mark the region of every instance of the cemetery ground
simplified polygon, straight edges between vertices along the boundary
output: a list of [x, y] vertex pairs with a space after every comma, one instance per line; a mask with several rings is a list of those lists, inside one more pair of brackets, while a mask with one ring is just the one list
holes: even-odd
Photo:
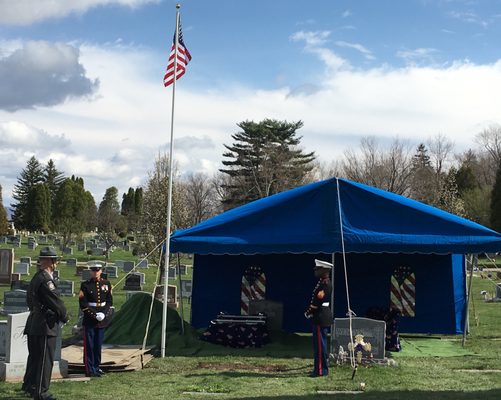
[[[480, 273], [474, 273], [470, 314], [471, 333], [467, 338], [465, 348], [461, 347], [461, 336], [403, 336], [403, 352], [389, 354], [396, 362], [397, 366], [379, 365], [359, 367], [352, 381], [352, 368], [348, 365], [331, 367], [331, 374], [324, 378], [308, 378], [312, 363], [311, 337], [307, 335], [296, 335], [279, 332], [272, 334], [272, 343], [257, 349], [232, 349], [199, 341], [195, 335], [169, 334], [166, 359], [156, 358], [139, 371], [108, 374], [102, 378], [96, 378], [86, 382], [70, 381], [56, 381], [51, 384], [51, 392], [59, 399], [203, 399], [210, 398], [233, 399], [247, 398], [262, 399], [312, 399], [333, 397], [339, 399], [361, 398], [366, 399], [501, 399], [501, 303], [487, 303], [480, 293], [483, 289], [492, 294], [496, 289], [490, 280], [480, 278]], [[75, 324], [78, 313], [78, 296], [63, 298], [71, 314], [71, 319], [63, 331], [65, 341], [71, 341], [71, 327]], [[20, 384], [0, 382], [0, 399], [21, 399]], [[59, 266], [61, 278], [75, 280], [75, 292], [78, 292], [80, 277], [75, 276], [75, 268], [65, 266], [64, 257]], [[146, 274], [145, 291], [152, 291], [156, 273], [154, 263], [150, 259], [150, 268], [139, 270]], [[114, 288], [114, 300], [117, 310], [126, 302], [123, 282]], [[129, 252], [117, 250], [112, 254], [112, 260], [139, 260]], [[35, 259], [39, 251], [29, 251], [24, 245], [15, 251], [15, 258], [30, 256]], [[71, 256], [81, 261], [99, 258], [76, 252]], [[184, 302], [185, 320], [189, 321], [189, 304]], [[366, 384], [366, 392], [359, 392], [361, 381]], [[118, 279], [110, 279], [114, 284], [125, 275], [120, 270]], [[8, 288], [0, 285], [0, 299]], [[336, 394], [322, 394], [322, 392], [336, 392]]]

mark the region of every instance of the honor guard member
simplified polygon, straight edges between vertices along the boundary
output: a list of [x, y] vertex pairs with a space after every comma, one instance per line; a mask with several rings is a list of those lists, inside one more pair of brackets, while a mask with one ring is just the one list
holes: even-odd
[[332, 291], [332, 287], [329, 275], [332, 269], [332, 264], [328, 262], [315, 259], [314, 276], [319, 279], [313, 291], [310, 305], [304, 314], [306, 318], [312, 320], [313, 330], [314, 366], [313, 371], [310, 376], [315, 377], [324, 376], [328, 375], [329, 370], [328, 365], [327, 336], [328, 331], [332, 323], [332, 314], [330, 306], [330, 302]]
[[[33, 361], [33, 357], [36, 351], [34, 347], [34, 336], [30, 335], [30, 331], [32, 322], [33, 314], [33, 297], [32, 293], [29, 289], [27, 292], [27, 305], [30, 312], [26, 322], [25, 327], [23, 334], [28, 336], [27, 337], [28, 357], [27, 360], [25, 373], [23, 378], [23, 382], [21, 390], [32, 397], [35, 392], [35, 370]], [[40, 261], [37, 261], [37, 271], [40, 270]]]
[[105, 373], [100, 369], [101, 358], [101, 352], [105, 329], [109, 324], [111, 317], [113, 300], [112, 299], [112, 287], [110, 282], [106, 279], [101, 278], [102, 270], [103, 265], [98, 262], [90, 264], [91, 276], [89, 280], [82, 282], [79, 294], [79, 302], [83, 315], [84, 343], [84, 352], [83, 356], [84, 360], [86, 375], [93, 377], [100, 377]]
[[[27, 369], [27, 384], [31, 386], [30, 376], [34, 376], [34, 386], [32, 395], [34, 400], [56, 400], [48, 391], [52, 372], [59, 323], [65, 323], [69, 320], [66, 308], [63, 302], [59, 297], [52, 274], [56, 267], [58, 258], [56, 251], [51, 247], [43, 247], [39, 255], [39, 269], [31, 280], [28, 290], [27, 301], [31, 304], [32, 310], [26, 326], [29, 340], [29, 354]], [[27, 393], [31, 392], [30, 388], [26, 385]]]

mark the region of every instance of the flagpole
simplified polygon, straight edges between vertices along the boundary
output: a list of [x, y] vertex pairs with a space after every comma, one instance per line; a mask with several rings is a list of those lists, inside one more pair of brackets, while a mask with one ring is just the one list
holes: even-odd
[[169, 156], [169, 177], [168, 194], [167, 213], [166, 236], [164, 266], [164, 287], [162, 325], [161, 348], [161, 357], [165, 358], [165, 352], [167, 335], [166, 333], [167, 323], [168, 301], [167, 297], [168, 293], [168, 275], [169, 267], [170, 245], [171, 216], [172, 210], [173, 173], [173, 148], [174, 126], [175, 96], [176, 83], [177, 65], [177, 57], [179, 37], [180, 4], [176, 4], [176, 26], [175, 35], [174, 70], [172, 92], [171, 130]]

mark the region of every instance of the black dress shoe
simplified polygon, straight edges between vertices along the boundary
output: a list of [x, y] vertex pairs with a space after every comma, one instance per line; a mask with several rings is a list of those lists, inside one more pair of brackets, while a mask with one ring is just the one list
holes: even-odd
[[106, 374], [103, 370], [99, 368], [97, 372], [99, 374], [102, 376]]

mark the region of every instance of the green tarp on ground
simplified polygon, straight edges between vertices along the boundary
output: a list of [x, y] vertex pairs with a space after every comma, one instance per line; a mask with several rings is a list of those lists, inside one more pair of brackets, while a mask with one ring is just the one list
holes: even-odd
[[452, 340], [433, 338], [406, 338], [400, 337], [402, 347], [402, 351], [398, 353], [394, 352], [391, 353], [392, 357], [396, 358], [419, 357], [450, 357], [459, 356], [472, 355], [475, 354], [461, 347], [461, 342], [456, 340]]
[[[109, 344], [124, 345], [142, 345], [149, 314], [150, 306], [152, 299], [151, 295], [144, 293], [137, 293], [124, 303], [120, 310], [115, 314], [111, 326], [106, 330], [104, 342]], [[159, 300], [154, 300], [152, 313], [148, 335], [147, 345], [153, 345], [160, 346], [162, 321], [163, 304]], [[168, 336], [179, 333], [181, 329], [181, 319], [177, 311], [168, 307], [167, 324], [167, 328]], [[185, 329], [189, 337], [193, 336], [193, 328], [185, 323]]]

